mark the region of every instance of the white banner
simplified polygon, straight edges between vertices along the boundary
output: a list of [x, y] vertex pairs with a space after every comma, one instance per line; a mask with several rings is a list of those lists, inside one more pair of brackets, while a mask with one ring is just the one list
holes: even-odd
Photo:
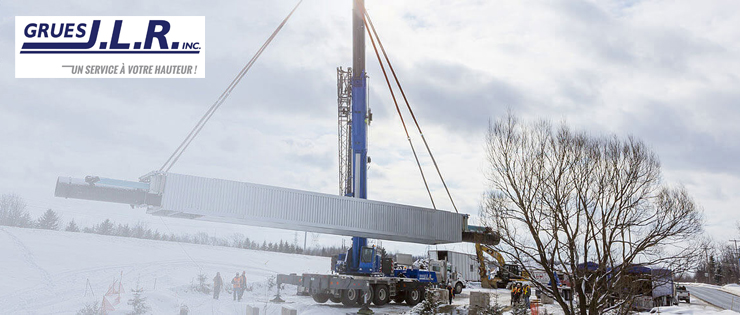
[[205, 16], [15, 16], [15, 78], [205, 78]]

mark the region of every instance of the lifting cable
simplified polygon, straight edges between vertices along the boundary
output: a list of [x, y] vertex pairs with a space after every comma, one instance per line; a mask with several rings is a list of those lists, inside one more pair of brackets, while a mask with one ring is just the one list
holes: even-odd
[[363, 15], [363, 20], [365, 24], [365, 28], [367, 31], [384, 76], [390, 92], [398, 114], [412, 151], [418, 167], [420, 171], [424, 184], [428, 193], [434, 209], [437, 209], [434, 201], [418, 157], [412, 142], [399, 106], [390, 82], [386, 71], [380, 56], [374, 40], [369, 28], [367, 26], [367, 22]]
[[[426, 139], [423, 133], [412, 109], [408, 101], [404, 91], [397, 76], [385, 50], [369, 15], [366, 9], [364, 12], [364, 20], [367, 28], [368, 23], [375, 37], [376, 38], [387, 63], [391, 71], [395, 81], [402, 95], [408, 109], [418, 130], [433, 163], [439, 176], [441, 181], [456, 212], [459, 212], [456, 206], [449, 190], [439, 168]], [[371, 35], [370, 37], [372, 42], [373, 35]], [[373, 42], [374, 49], [375, 48], [374, 41]], [[377, 54], [377, 48], [376, 50], [376, 56]], [[380, 59], [378, 55], [379, 61], [380, 63]], [[381, 63], [381, 69], [382, 67], [382, 61]], [[385, 75], [385, 70], [383, 70], [383, 71]]]
[[197, 136], [204, 126], [210, 119], [214, 113], [225, 101], [236, 86], [250, 69], [262, 53], [275, 37], [286, 23], [291, 16], [302, 2], [304, 0], [299, 0], [299, 1], [292, 10], [279, 25], [271, 35], [250, 60], [241, 70], [238, 75], [234, 78], [226, 89], [212, 105], [193, 128], [187, 136], [162, 166], [159, 170], [161, 172], [168, 172], [177, 161], [193, 140]]

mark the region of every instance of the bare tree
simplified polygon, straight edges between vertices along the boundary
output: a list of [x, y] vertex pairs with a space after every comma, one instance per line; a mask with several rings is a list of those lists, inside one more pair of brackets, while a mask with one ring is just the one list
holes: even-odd
[[718, 263], [719, 267], [718, 269], [720, 284], [737, 283], [740, 281], [740, 269], [738, 265], [738, 255], [734, 244], [729, 245], [723, 245], [719, 248], [720, 254], [718, 258]]
[[[537, 288], [555, 299], [566, 314], [600, 314], [608, 310], [622, 310], [632, 302], [632, 295], [621, 285], [634, 276], [634, 265], [638, 264], [678, 269], [692, 265], [697, 247], [690, 241], [702, 231], [702, 213], [683, 187], [669, 187], [661, 182], [660, 164], [656, 155], [642, 142], [634, 138], [596, 137], [574, 131], [563, 124], [556, 127], [546, 121], [523, 125], [511, 113], [507, 118], [490, 124], [487, 139], [487, 157], [490, 164], [489, 182], [492, 188], [481, 210], [487, 224], [502, 233], [501, 250], [530, 273], [544, 273], [550, 281], [534, 282]], [[557, 279], [570, 282], [577, 301], [567, 299], [557, 287]]]
[[14, 194], [5, 194], [0, 197], [0, 225], [14, 226], [19, 227], [31, 227], [33, 222], [27, 210], [25, 201], [19, 196]]

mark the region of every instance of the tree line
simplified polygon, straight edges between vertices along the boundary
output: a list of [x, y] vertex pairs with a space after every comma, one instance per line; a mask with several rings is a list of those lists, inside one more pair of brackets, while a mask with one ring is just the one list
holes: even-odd
[[[721, 285], [736, 283], [740, 283], [740, 253], [734, 243], [729, 243], [725, 240], [719, 241], [708, 239], [703, 242], [694, 273], [692, 272], [681, 275], [680, 280], [686, 282], [697, 282]], [[737, 235], [740, 235], [740, 221], [737, 222]], [[740, 237], [734, 237], [734, 239], [738, 239], [738, 243], [740, 243]]]
[[192, 234], [184, 234], [164, 233], [149, 227], [146, 223], [126, 224], [116, 223], [108, 218], [99, 223], [89, 226], [81, 227], [73, 219], [64, 224], [58, 214], [51, 209], [46, 210], [41, 216], [35, 219], [27, 211], [25, 202], [20, 196], [13, 194], [4, 194], [0, 199], [0, 225], [7, 226], [53, 230], [62, 230], [68, 232], [76, 232], [154, 240], [197, 244], [276, 252], [329, 257], [344, 252], [348, 249], [338, 246], [321, 246], [317, 244], [305, 249], [298, 244], [297, 232], [292, 242], [281, 240], [275, 243], [264, 241], [260, 243], [240, 234], [235, 234], [230, 238], [211, 236], [204, 232]]

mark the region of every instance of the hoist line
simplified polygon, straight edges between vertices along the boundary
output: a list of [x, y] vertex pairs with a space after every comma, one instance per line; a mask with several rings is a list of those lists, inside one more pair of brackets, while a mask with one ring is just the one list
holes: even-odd
[[299, 6], [303, 0], [299, 0], [298, 2], [292, 10], [279, 25], [246, 65], [241, 70], [237, 76], [233, 79], [229, 85], [198, 122], [183, 141], [162, 166], [159, 171], [163, 171], [168, 172], [180, 158], [183, 153], [189, 146], [202, 129], [204, 125], [208, 122], [214, 113], [225, 101], [236, 86], [251, 68], [262, 53], [276, 36]]
[[415, 159], [423, 180], [425, 187], [429, 195], [433, 208], [437, 209], [430, 190], [419, 159], [414, 147], [411, 139], [404, 119], [397, 101], [396, 97], [389, 79], [384, 65], [380, 56], [366, 19], [363, 15], [363, 21], [366, 29], [369, 36], [377, 58], [385, 79], [394, 103], [399, 117], [403, 126], [404, 131], [406, 135]]
[[438, 174], [451, 202], [453, 207], [458, 214], [459, 212], [455, 204], [448, 187], [442, 175], [435, 158], [422, 131], [403, 89], [392, 65], [370, 17], [366, 9], [363, 14], [366, 19], [366, 25], [368, 22], [377, 41], [388, 65], [410, 113], [417, 128]]

